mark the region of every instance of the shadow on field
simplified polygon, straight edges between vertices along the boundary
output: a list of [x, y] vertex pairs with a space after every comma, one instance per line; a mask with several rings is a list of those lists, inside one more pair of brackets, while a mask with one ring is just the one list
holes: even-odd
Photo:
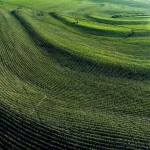
[[144, 80], [150, 78], [150, 74], [149, 70], [145, 70], [143, 71], [135, 69], [133, 70], [130, 68], [120, 66], [107, 63], [101, 63], [103, 62], [98, 63], [79, 55], [73, 54], [69, 52], [62, 48], [58, 47], [57, 47], [48, 41], [45, 40], [42, 36], [37, 33], [29, 23], [27, 23], [25, 19], [19, 15], [16, 11], [12, 11], [11, 14], [18, 20], [25, 30], [36, 44], [45, 50], [49, 52], [50, 55], [57, 64], [58, 62], [61, 66], [66, 68], [66, 67], [73, 70], [81, 72], [89, 73], [97, 76], [98, 75], [102, 74], [103, 75], [114, 77], [133, 79], [137, 79]]

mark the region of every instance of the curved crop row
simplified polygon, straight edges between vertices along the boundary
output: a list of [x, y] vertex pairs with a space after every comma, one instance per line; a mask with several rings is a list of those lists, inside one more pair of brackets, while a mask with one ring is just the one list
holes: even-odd
[[[64, 49], [61, 49], [56, 46], [52, 44], [48, 41], [41, 37], [41, 35], [40, 35], [34, 31], [33, 27], [25, 21], [22, 17], [17, 14], [17, 12], [12, 12], [12, 13], [18, 20], [21, 23], [28, 33], [36, 43], [40, 43], [38, 44], [45, 49], [50, 52], [51, 55], [55, 57], [56, 61], [65, 65], [66, 62], [66, 66], [72, 69], [78, 68], [77, 69], [79, 70], [80, 68], [82, 72], [83, 71], [95, 73], [94, 69], [95, 71], [96, 69], [96, 73], [100, 74], [99, 73], [110, 76], [110, 75], [113, 76], [113, 75], [119, 77], [119, 76], [129, 78], [145, 78], [145, 79], [149, 78], [149, 69], [143, 68], [142, 71], [138, 70], [139, 68], [132, 70], [132, 68], [129, 68], [125, 66], [116, 65], [116, 66], [109, 63], [109, 64], [102, 62], [96, 62], [86, 59], [83, 57], [73, 54], [69, 52]], [[61, 61], [64, 60], [65, 60], [68, 59], [67, 61], [63, 62]], [[85, 69], [84, 71], [82, 66], [88, 66], [83, 68]], [[71, 65], [71, 66], [68, 65], [72, 64]], [[74, 66], [75, 64], [75, 67], [72, 67]], [[87, 71], [86, 69], [87, 67]], [[72, 65], [73, 63], [73, 66]]]
[[[145, 55], [149, 53], [147, 37], [135, 37], [122, 39], [120, 38], [94, 36], [78, 29], [75, 24], [69, 26], [62, 21], [48, 14], [37, 15], [36, 10], [25, 7], [22, 9], [9, 5], [4, 9], [0, 9], [0, 105], [0, 130], [1, 136], [0, 145], [0, 149], [70, 149], [83, 149], [87, 150], [90, 149], [111, 150], [119, 149], [148, 150], [150, 147], [150, 124], [149, 119], [150, 115], [149, 90], [149, 57]], [[105, 61], [100, 60], [104, 57], [108, 57]], [[139, 45], [143, 45], [143, 50]], [[99, 57], [99, 53], [104, 54]], [[54, 16], [58, 13], [52, 13]], [[134, 52], [130, 51], [134, 48]]]
[[[99, 138], [100, 139], [96, 139], [99, 141], [94, 147], [94, 141], [96, 140], [90, 141], [86, 141], [91, 137], [86, 136], [79, 141], [75, 141], [79, 138], [77, 135], [77, 138], [70, 135], [69, 134], [67, 139], [67, 133], [57, 130], [52, 130], [51, 128], [38, 125], [37, 122], [32, 121], [28, 118], [24, 119], [19, 115], [14, 112], [9, 113], [9, 109], [6, 105], [1, 105], [1, 121], [2, 125], [1, 127], [4, 137], [5, 135], [5, 140], [7, 135], [7, 140], [11, 142], [12, 144], [11, 137], [14, 138], [14, 147], [15, 145], [17, 149], [20, 146], [17, 144], [21, 143], [21, 147], [23, 148], [23, 146], [30, 149], [35, 148], [45, 149], [54, 148], [58, 149], [63, 146], [63, 149], [79, 149], [84, 148], [82, 149], [100, 148], [105, 149], [126, 148], [127, 149], [132, 147], [134, 149], [146, 149], [146, 143], [144, 147], [143, 143], [141, 143], [138, 147], [138, 144], [136, 140], [136, 145], [128, 144], [130, 145], [125, 144], [126, 139], [122, 139], [119, 144], [118, 142], [119, 138], [115, 139], [109, 139], [109, 135], [111, 137], [110, 133], [105, 141], [102, 136], [103, 141]], [[5, 130], [5, 128], [9, 129], [10, 130]], [[91, 146], [88, 144], [89, 143], [91, 143]], [[17, 136], [14, 134], [17, 133]], [[93, 136], [91, 135], [89, 134], [89, 136]], [[71, 139], [72, 137], [72, 141], [71, 143]], [[7, 112], [7, 117], [6, 115]], [[84, 141], [83, 143], [81, 142]], [[7, 147], [6, 145], [5, 148]]]

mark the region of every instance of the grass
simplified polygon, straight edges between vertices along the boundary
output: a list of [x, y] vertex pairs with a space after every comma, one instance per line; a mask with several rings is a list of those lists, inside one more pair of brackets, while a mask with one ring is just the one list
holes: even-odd
[[[150, 16], [148, 11], [149, 1], [136, 1], [128, 2], [124, 0], [121, 2], [116, 0], [112, 3], [111, 1], [78, 1], [66, 0], [54, 2], [55, 1], [35, 1], [3, 0], [0, 4], [0, 102], [1, 120], [2, 126], [1, 131], [3, 140], [0, 144], [1, 149], [51, 149], [143, 149], [148, 150], [150, 147], [150, 125], [149, 121], [150, 113], [150, 105], [149, 101], [150, 95], [150, 65], [149, 40], [150, 36], [148, 15]], [[111, 16], [121, 14], [125, 17], [115, 18], [111, 18]], [[135, 33], [129, 37], [132, 27]]]

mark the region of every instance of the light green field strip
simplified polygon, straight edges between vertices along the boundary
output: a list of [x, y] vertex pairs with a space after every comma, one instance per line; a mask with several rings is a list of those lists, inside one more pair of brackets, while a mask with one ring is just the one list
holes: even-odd
[[120, 18], [113, 19], [111, 18], [107, 18], [95, 16], [90, 16], [89, 18], [98, 22], [101, 22], [107, 24], [118, 25], [115, 27], [120, 27], [129, 29], [133, 29], [137, 31], [139, 30], [143, 31], [145, 30], [149, 30], [150, 28], [149, 29], [150, 25], [150, 16], [142, 17], [136, 17], [138, 18], [134, 17]]
[[[14, 4], [20, 6], [22, 7], [20, 8], [25, 8], [23, 7], [28, 8], [26, 7], [37, 10], [50, 11], [55, 11], [59, 12], [60, 11], [64, 11], [68, 9], [72, 9], [75, 4], [76, 6], [81, 3], [79, 1], [67, 0], [59, 0], [55, 1], [49, 0], [51, 1], [47, 0], [42, 2], [41, 0], [36, 1], [34, 0], [28, 1], [22, 0], [24, 1], [9, 0], [7, 1], [3, 1], [9, 4]], [[30, 7], [30, 6], [34, 6], [35, 7]], [[79, 8], [77, 7], [73, 9]], [[85, 4], [84, 1], [83, 3]]]
[[[123, 38], [118, 39], [112, 38], [94, 36], [87, 35], [84, 39], [81, 40], [88, 44], [86, 44], [86, 45], [90, 44], [91, 48], [92, 46], [95, 50], [94, 51], [99, 47], [104, 50], [107, 49], [106, 52], [110, 51], [110, 52], [114, 51], [114, 50], [122, 53], [129, 54], [128, 56], [132, 55], [133, 57], [141, 59], [149, 59], [149, 49], [148, 51], [149, 43], [149, 39], [147, 36], [146, 38], [140, 37], [134, 37], [126, 39], [121, 39]], [[82, 35], [84, 33], [77, 30], [75, 30], [74, 26], [67, 25], [67, 26], [61, 21], [58, 20], [48, 16], [49, 15], [45, 15], [42, 17], [38, 17], [34, 15], [32, 15], [32, 17], [38, 19], [36, 20], [44, 21], [47, 25], [47, 23], [52, 25], [60, 27], [64, 30], [64, 29], [69, 31], [70, 33], [71, 31], [70, 35], [73, 33], [71, 32]], [[137, 46], [140, 44], [144, 46], [144, 49]], [[122, 44], [129, 44], [124, 47], [122, 47]], [[131, 50], [133, 49], [137, 51], [135, 51]], [[29, 12], [28, 15], [31, 15]], [[142, 56], [143, 54], [143, 58], [141, 58]], [[24, 12], [23, 12], [24, 14], [26, 13]], [[113, 48], [116, 47], [115, 49]], [[33, 11], [32, 13], [34, 13]], [[89, 43], [93, 43], [91, 44]]]
[[135, 29], [135, 31], [142, 31], [140, 32], [145, 31], [145, 35], [146, 35], [146, 31], [149, 32], [150, 32], [150, 22], [146, 23], [148, 24], [142, 25], [143, 24], [139, 25], [141, 24], [137, 25], [123, 25], [123, 27], [128, 28]]
[[[114, 50], [119, 52], [124, 53], [132, 54], [134, 57], [139, 58], [143, 55], [145, 57], [143, 57], [144, 59], [148, 58], [149, 59], [148, 55], [147, 55], [149, 53], [148, 49], [149, 41], [148, 43], [149, 39], [147, 36], [146, 38], [140, 37], [134, 37], [127, 39], [119, 39], [119, 41], [118, 43], [118, 39], [112, 38], [99, 37], [93, 36], [93, 37], [89, 35], [87, 36], [84, 35], [85, 38], [80, 40], [80, 41], [90, 44], [92, 40], [92, 43], [94, 44], [89, 45], [93, 47], [94, 45], [95, 50], [99, 47], [107, 49], [107, 51], [112, 51]], [[70, 34], [71, 37], [72, 33], [72, 32], [78, 34], [82, 35], [82, 32], [78, 32], [77, 29], [76, 31], [73, 25], [72, 26], [68, 25], [67, 26], [60, 21], [48, 16], [48, 15], [45, 14], [43, 17], [39, 17], [34, 15], [31, 15], [29, 11], [28, 15], [33, 17], [34, 18], [38, 20], [43, 21], [47, 24], [53, 25], [59, 27], [63, 28], [61, 29], [69, 30]], [[139, 49], [141, 48], [135, 44], [134, 45], [135, 42], [139, 45], [139, 43], [143, 45], [141, 46], [144, 46], [144, 50], [143, 48]], [[124, 45], [130, 43], [132, 45]], [[35, 14], [35, 12], [32, 12], [32, 14]], [[121, 46], [123, 43], [124, 47]], [[137, 51], [133, 51], [132, 48], [135, 50]], [[27, 12], [23, 12], [24, 14]], [[109, 43], [108, 45], [108, 41], [109, 39]], [[145, 52], [147, 51], [147, 54]], [[110, 47], [108, 46], [111, 45]], [[78, 39], [77, 41], [79, 41]], [[119, 50], [118, 48], [119, 46]], [[87, 40], [88, 39], [90, 40]], [[88, 41], [85, 41], [86, 40]], [[134, 47], [135, 46], [137, 47]], [[139, 54], [140, 53], [142, 54]]]
[[[113, 25], [99, 24], [95, 22], [90, 21], [86, 21], [78, 19], [77, 18], [78, 22], [78, 26], [79, 25], [91, 28], [105, 30], [112, 31], [114, 31], [118, 32], [116, 31], [125, 32], [130, 32], [130, 29], [123, 29], [120, 27], [114, 27]], [[67, 20], [71, 23], [75, 22], [76, 19], [75, 19], [68, 17], [62, 17]]]
[[[63, 16], [63, 15], [56, 19], [62, 20], [60, 21], [64, 22], [67, 26], [68, 25], [72, 26], [77, 27], [82, 30], [86, 30], [86, 32], [92, 33], [97, 35], [104, 36], [125, 37], [123, 38], [128, 37], [132, 30], [133, 29], [135, 34], [133, 35], [136, 36], [143, 36], [148, 37], [150, 36], [150, 32], [149, 28], [150, 26], [149, 21], [144, 21], [140, 23], [137, 20], [134, 25], [133, 21], [131, 24], [129, 20], [127, 21], [122, 21], [122, 23], [121, 24], [118, 20], [117, 25], [116, 24], [115, 26], [113, 21], [108, 22], [110, 21], [106, 20], [108, 21], [103, 21], [100, 23], [99, 21], [97, 22], [93, 20], [93, 21], [88, 20], [83, 18], [83, 19], [73, 17], [65, 16]], [[57, 18], [57, 15], [56, 16]]]
[[108, 18], [101, 16], [91, 15], [88, 17], [92, 17], [94, 19], [99, 19], [99, 21], [103, 20], [101, 21], [106, 21], [107, 22], [108, 20], [108, 24], [110, 22], [114, 23], [113, 22], [117, 24], [117, 23], [120, 24], [118, 23], [127, 24], [142, 24], [144, 22], [149, 22], [149, 20], [148, 20], [150, 17], [150, 16], [134, 16], [130, 15], [126, 17], [114, 18], [110, 18], [113, 16], [109, 16], [109, 18], [107, 17]]

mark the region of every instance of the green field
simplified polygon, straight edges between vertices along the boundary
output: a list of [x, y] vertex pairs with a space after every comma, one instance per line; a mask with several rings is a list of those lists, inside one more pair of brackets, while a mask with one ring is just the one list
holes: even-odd
[[58, 0], [54, 1], [50, 0], [0, 0], [0, 139], [0, 150], [20, 150], [27, 149], [32, 150], [37, 149], [42, 150], [59, 149], [78, 150], [76, 149], [87, 150], [149, 150], [150, 148], [150, 14], [149, 10], [150, 6], [150, 0], [104, 0]]

